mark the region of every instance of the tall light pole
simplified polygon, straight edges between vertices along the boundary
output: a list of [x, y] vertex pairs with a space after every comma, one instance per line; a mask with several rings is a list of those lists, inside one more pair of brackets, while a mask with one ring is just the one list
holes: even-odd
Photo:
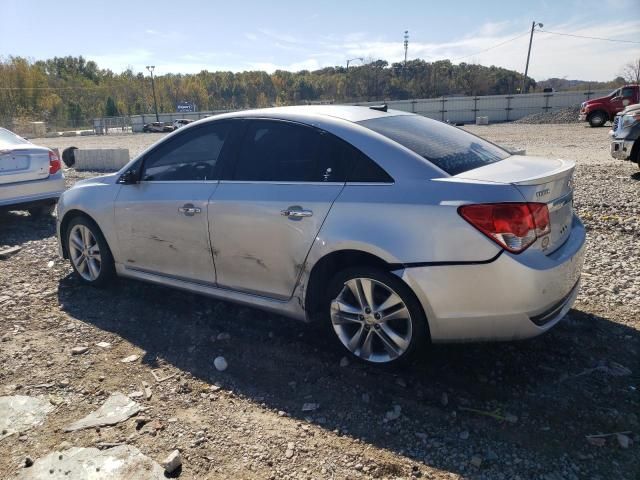
[[362, 57], [356, 57], [351, 59], [347, 59], [346, 63], [346, 67], [345, 88], [345, 99], [348, 98], [348, 92], [347, 94], [348, 88], [348, 82], [349, 64], [354, 61], [357, 60], [364, 62], [364, 58]]
[[154, 102], [156, 121], [159, 122], [158, 108], [154, 81], [153, 72], [155, 68], [155, 66], [146, 66], [146, 69], [150, 72], [152, 87]]
[[406, 69], [409, 40], [409, 34], [408, 30], [404, 30], [404, 55], [403, 74], [404, 80], [406, 83]]
[[[525, 94], [525, 87], [529, 64], [531, 50], [532, 44], [533, 35], [536, 25], [536, 21], [533, 21], [532, 23], [528, 51], [525, 71], [524, 76], [522, 82], [521, 94]], [[537, 23], [537, 26], [541, 28], [543, 27], [543, 23]]]

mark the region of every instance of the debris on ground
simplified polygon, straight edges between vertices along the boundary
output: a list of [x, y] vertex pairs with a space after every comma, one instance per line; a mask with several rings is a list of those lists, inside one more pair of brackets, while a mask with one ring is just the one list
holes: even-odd
[[0, 397], [0, 440], [14, 434], [23, 432], [42, 423], [50, 412], [55, 408], [48, 400], [29, 396], [17, 395], [15, 396], [6, 396]]
[[134, 354], [121, 359], [121, 363], [131, 363], [135, 361], [139, 358], [139, 355]]
[[82, 448], [74, 447], [61, 451], [54, 451], [34, 462], [32, 466], [22, 469], [15, 480], [67, 480], [71, 479], [94, 480], [160, 480], [165, 478], [164, 470], [158, 463], [141, 453], [137, 448], [127, 445], [122, 445], [103, 450], [96, 448]]
[[216, 369], [217, 370], [221, 372], [226, 370], [228, 368], [228, 364], [225, 358], [221, 356], [219, 356], [214, 359], [214, 365]]
[[80, 355], [85, 353], [90, 349], [86, 346], [76, 346], [78, 347], [73, 347], [71, 350], [71, 355]]
[[138, 413], [141, 409], [141, 406], [124, 394], [118, 392], [111, 395], [102, 406], [90, 414], [66, 427], [64, 431], [69, 432], [89, 428], [114, 425], [123, 421]]
[[579, 119], [580, 106], [573, 106], [575, 107], [557, 108], [548, 110], [550, 111], [531, 114], [514, 121], [513, 123], [520, 124], [555, 124], [578, 123], [582, 123]]
[[22, 250], [22, 247], [18, 246], [14, 246], [3, 250], [0, 250], [0, 259], [4, 260], [17, 253]]
[[164, 470], [169, 474], [173, 473], [176, 469], [182, 465], [182, 460], [180, 452], [176, 449], [167, 456], [162, 463]]

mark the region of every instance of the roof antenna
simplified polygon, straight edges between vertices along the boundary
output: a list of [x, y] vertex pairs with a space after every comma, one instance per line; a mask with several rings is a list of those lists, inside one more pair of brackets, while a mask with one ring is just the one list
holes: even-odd
[[375, 106], [371, 106], [369, 107], [370, 109], [379, 111], [384, 112], [386, 113], [388, 109], [388, 105], [386, 103], [384, 104]]

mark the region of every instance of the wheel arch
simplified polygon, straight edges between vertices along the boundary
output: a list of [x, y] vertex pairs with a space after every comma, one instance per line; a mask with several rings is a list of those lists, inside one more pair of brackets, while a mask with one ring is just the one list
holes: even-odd
[[69, 257], [68, 248], [67, 241], [68, 243], [67, 234], [67, 230], [70, 223], [74, 218], [81, 217], [85, 218], [94, 224], [98, 229], [104, 237], [102, 230], [98, 224], [93, 217], [86, 212], [82, 210], [76, 209], [71, 209], [65, 213], [60, 223], [60, 240], [63, 254], [63, 258], [68, 259]]
[[[328, 253], [319, 259], [312, 267], [306, 282], [304, 305], [309, 319], [317, 319], [321, 312], [322, 302], [326, 284], [339, 272], [347, 268], [358, 267], [376, 267], [389, 272], [403, 268], [402, 264], [388, 262], [376, 255], [362, 250], [352, 249], [342, 249]], [[416, 298], [426, 318], [427, 314], [419, 299], [411, 287], [402, 277], [398, 276], [399, 280], [406, 284]]]

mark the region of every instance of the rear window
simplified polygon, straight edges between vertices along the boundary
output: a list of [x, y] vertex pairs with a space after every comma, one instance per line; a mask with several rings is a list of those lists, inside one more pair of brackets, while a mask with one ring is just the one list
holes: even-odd
[[28, 141], [7, 130], [3, 128], [0, 128], [0, 144], [8, 145], [23, 144], [28, 144]]
[[495, 145], [465, 131], [438, 121], [415, 115], [399, 115], [383, 118], [370, 119], [358, 123], [400, 144], [418, 154], [449, 174], [454, 175], [500, 161], [510, 156], [509, 153]]

